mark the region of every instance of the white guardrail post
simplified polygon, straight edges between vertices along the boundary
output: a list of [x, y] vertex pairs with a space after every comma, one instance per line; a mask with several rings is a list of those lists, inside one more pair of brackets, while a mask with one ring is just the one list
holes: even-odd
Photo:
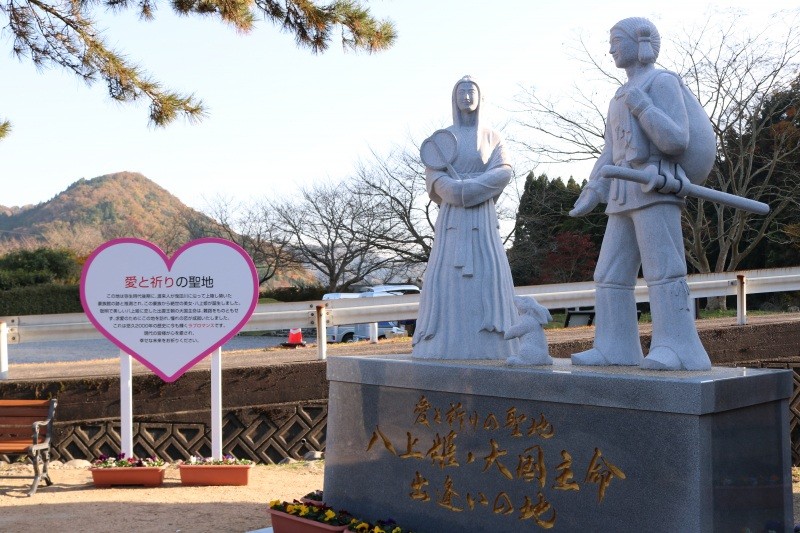
[[316, 318], [317, 340], [317, 351], [319, 360], [325, 360], [327, 356], [327, 310], [325, 305], [316, 305]]
[[7, 323], [3, 321], [4, 322], [0, 322], [0, 380], [8, 379], [8, 330]]
[[747, 293], [746, 286], [747, 279], [745, 275], [737, 275], [737, 325], [745, 325], [747, 321], [746, 297]]

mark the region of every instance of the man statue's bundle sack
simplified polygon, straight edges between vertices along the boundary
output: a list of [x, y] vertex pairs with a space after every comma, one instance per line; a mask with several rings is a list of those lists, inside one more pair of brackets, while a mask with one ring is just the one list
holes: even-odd
[[655, 78], [659, 75], [665, 74], [674, 76], [679, 82], [683, 95], [684, 104], [687, 112], [689, 125], [689, 145], [683, 153], [676, 157], [667, 157], [680, 165], [691, 182], [696, 185], [702, 185], [713, 168], [716, 156], [716, 137], [710, 119], [696, 96], [690, 91], [681, 78], [676, 73], [665, 70], [658, 70], [643, 87], [644, 92], [648, 92]]

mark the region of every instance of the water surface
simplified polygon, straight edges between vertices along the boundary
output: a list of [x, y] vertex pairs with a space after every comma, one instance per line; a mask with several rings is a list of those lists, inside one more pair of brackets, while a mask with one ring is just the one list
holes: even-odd
[[[41, 342], [34, 342], [8, 345], [9, 364], [60, 362], [82, 361], [99, 359], [114, 358], [119, 357], [119, 348], [106, 339], [96, 339], [94, 340], [68, 340]], [[241, 336], [237, 335], [223, 346], [223, 351], [256, 349], [276, 346], [287, 340], [283, 337], [273, 336]]]

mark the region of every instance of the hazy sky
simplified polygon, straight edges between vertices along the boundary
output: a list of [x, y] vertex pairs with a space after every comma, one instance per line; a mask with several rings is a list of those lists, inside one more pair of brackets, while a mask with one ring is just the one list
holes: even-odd
[[[450, 124], [450, 90], [460, 76], [471, 73], [481, 84], [492, 124], [499, 126], [511, 120], [507, 110], [523, 85], [551, 92], [567, 91], [582, 74], [565, 50], [582, 34], [603, 53], [607, 50], [607, 28], [626, 16], [647, 16], [655, 22], [663, 36], [691, 20], [703, 20], [712, 2], [674, 0], [670, 2], [622, 1], [533, 2], [529, 0], [374, 0], [369, 3], [374, 14], [394, 20], [400, 36], [391, 51], [373, 55], [344, 53], [336, 42], [326, 54], [316, 56], [295, 47], [293, 38], [262, 20], [251, 34], [242, 35], [211, 19], [175, 17], [163, 1], [154, 22], [139, 22], [135, 15], [100, 15], [107, 40], [169, 88], [194, 93], [206, 103], [211, 116], [194, 125], [178, 122], [160, 130], [147, 127], [147, 104], [119, 105], [109, 99], [102, 81], [89, 88], [70, 73], [52, 69], [39, 73], [31, 63], [17, 61], [11, 54], [11, 37], [6, 29], [0, 41], [3, 81], [0, 85], [0, 116], [13, 121], [11, 135], [0, 144], [1, 205], [12, 206], [46, 202], [76, 180], [125, 170], [141, 172], [194, 208], [219, 195], [244, 201], [266, 195], [291, 195], [297, 185], [348, 176], [358, 160], [369, 160], [371, 149], [382, 155], [412, 137], [420, 141], [436, 128]], [[764, 5], [771, 11], [795, 6], [795, 1], [774, 0]], [[752, 6], [750, 1], [736, 0], [723, 5]], [[753, 16], [753, 27], [763, 24], [762, 17]]]

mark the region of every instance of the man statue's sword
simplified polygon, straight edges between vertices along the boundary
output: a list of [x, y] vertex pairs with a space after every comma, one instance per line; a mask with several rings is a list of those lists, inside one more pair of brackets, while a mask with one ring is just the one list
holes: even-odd
[[727, 206], [765, 216], [771, 208], [765, 203], [708, 188], [703, 186], [692, 184], [684, 175], [682, 179], [673, 178], [669, 179], [663, 175], [659, 174], [655, 166], [650, 166], [641, 170], [633, 169], [611, 165], [605, 165], [599, 170], [599, 175], [604, 178], [616, 178], [641, 184], [646, 191], [655, 190], [665, 193], [673, 193], [680, 197], [690, 196], [701, 199], [707, 200]]

